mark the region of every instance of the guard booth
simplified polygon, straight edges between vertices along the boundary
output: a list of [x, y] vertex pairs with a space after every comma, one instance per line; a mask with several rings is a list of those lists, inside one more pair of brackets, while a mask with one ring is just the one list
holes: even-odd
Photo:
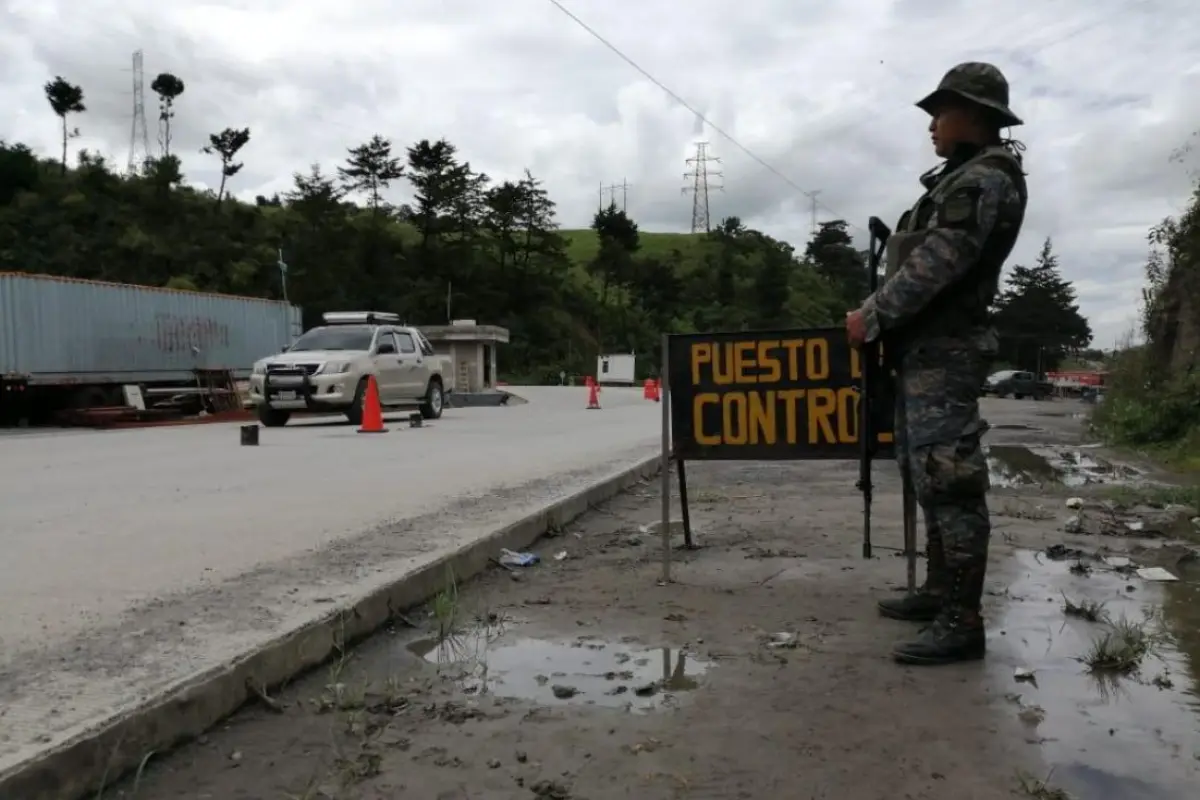
[[454, 394], [459, 396], [483, 393], [494, 389], [497, 378], [497, 349], [499, 344], [506, 344], [510, 341], [508, 329], [498, 326], [477, 324], [474, 319], [453, 320], [450, 325], [422, 326], [422, 331], [439, 354], [450, 356], [454, 365], [455, 383]]

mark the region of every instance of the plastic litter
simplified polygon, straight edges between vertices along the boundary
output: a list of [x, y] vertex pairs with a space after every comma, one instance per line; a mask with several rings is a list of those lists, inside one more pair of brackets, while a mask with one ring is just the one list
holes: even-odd
[[502, 565], [508, 566], [525, 567], [534, 565], [538, 563], [540, 559], [537, 554], [529, 552], [517, 552], [502, 548], [499, 560]]

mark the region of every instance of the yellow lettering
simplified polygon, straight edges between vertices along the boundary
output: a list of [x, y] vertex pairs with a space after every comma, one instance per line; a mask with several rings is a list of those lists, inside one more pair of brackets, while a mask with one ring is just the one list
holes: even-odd
[[810, 339], [805, 342], [806, 348], [806, 377], [810, 380], [816, 381], [828, 379], [830, 370], [828, 344], [826, 339]]
[[711, 343], [696, 343], [692, 345], [690, 355], [692, 382], [694, 386], [702, 384], [701, 366], [706, 364], [711, 366], [713, 361], [713, 347]]
[[799, 359], [799, 351], [804, 347], [804, 340], [800, 339], [796, 340], [788, 340], [781, 343], [787, 353], [788, 367], [787, 375], [789, 381], [797, 381], [801, 375]]
[[724, 443], [731, 445], [745, 445], [748, 440], [748, 413], [746, 395], [740, 392], [731, 392], [724, 395], [722, 399], [722, 415]]
[[877, 438], [879, 443], [887, 444], [891, 444], [894, 439], [893, 433], [884, 432], [880, 432]]
[[761, 444], [774, 445], [777, 439], [776, 418], [776, 393], [772, 389], [765, 392], [754, 392], [749, 394], [749, 438], [750, 444]]
[[862, 369], [860, 348], [852, 347], [851, 350], [850, 372], [853, 379], [861, 379], [862, 375]]
[[798, 408], [805, 394], [805, 390], [799, 389], [780, 390], [776, 393], [778, 398], [785, 403], [785, 443], [791, 445], [798, 444]]
[[693, 403], [693, 437], [698, 444], [704, 446], [715, 446], [721, 444], [722, 440], [720, 433], [714, 434], [706, 434], [703, 427], [704, 421], [704, 406], [717, 404], [721, 401], [719, 395], [715, 393], [700, 393], [695, 396]]
[[734, 368], [737, 384], [756, 383], [758, 379], [756, 373], [752, 371], [758, 366], [754, 358], [755, 348], [755, 342], [737, 342], [733, 347], [734, 357]]
[[779, 341], [764, 340], [759, 342], [757, 348], [757, 362], [760, 368], [764, 370], [759, 377], [759, 382], [774, 383], [780, 380], [782, 373], [780, 359], [773, 353], [780, 345]]
[[858, 441], [858, 402], [859, 392], [855, 389], [848, 386], [837, 390], [838, 410], [838, 432], [839, 442], [845, 444], [851, 444]]
[[729, 342], [722, 345], [714, 345], [713, 352], [713, 377], [715, 385], [730, 385], [734, 383], [733, 347]]
[[819, 437], [823, 438], [825, 444], [837, 444], [831, 418], [837, 411], [837, 400], [834, 390], [826, 388], [808, 389], [808, 442], [813, 445], [820, 444]]

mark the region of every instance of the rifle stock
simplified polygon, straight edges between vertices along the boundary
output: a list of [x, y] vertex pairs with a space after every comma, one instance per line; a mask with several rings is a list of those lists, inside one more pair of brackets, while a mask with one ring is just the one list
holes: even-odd
[[[872, 558], [871, 519], [873, 492], [871, 465], [877, 447], [877, 442], [871, 398], [875, 390], [875, 384], [880, 378], [880, 341], [876, 341], [862, 346], [859, 406], [859, 431], [861, 454], [858, 488], [863, 494], [864, 506], [863, 539], [862, 553], [864, 558]], [[891, 234], [889, 227], [877, 217], [870, 217], [868, 224], [869, 240], [868, 269], [868, 294], [874, 294], [878, 287], [879, 269], [886, 244]]]

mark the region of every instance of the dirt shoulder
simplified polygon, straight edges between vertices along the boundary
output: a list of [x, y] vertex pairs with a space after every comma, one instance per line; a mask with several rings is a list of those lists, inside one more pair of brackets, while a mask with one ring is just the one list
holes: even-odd
[[[1125, 753], [1169, 777], [1147, 787], [1169, 791], [1196, 778], [1187, 717], [1166, 700], [1154, 743], [1143, 740], [1154, 719], [1124, 728], [1095, 709], [1078, 661], [1092, 629], [1079, 627], [1073, 640], [1052, 633], [1065, 624], [1060, 587], [1070, 580], [1072, 596], [1138, 593], [1068, 569], [1072, 563], [1032, 557], [1063, 539], [1064, 485], [1003, 485], [993, 500], [996, 527], [988, 598], [989, 658], [983, 663], [930, 669], [902, 668], [888, 659], [889, 646], [917, 628], [876, 616], [874, 602], [903, 588], [904, 560], [887, 552], [868, 562], [860, 558], [861, 504], [854, 463], [690, 465], [694, 522], [701, 549], [675, 552], [675, 584], [660, 585], [659, 543], [638, 529], [659, 517], [658, 482], [620, 496], [538, 546], [539, 564], [510, 571], [496, 569], [462, 586], [449, 579], [444, 596], [326, 668], [277, 694], [271, 705], [248, 708], [220, 729], [162, 759], [151, 757], [143, 774], [109, 795], [159, 798], [629, 798], [853, 798], [857, 800], [1059, 797], [1022, 784], [1019, 774], [1043, 776], [1057, 765], [1080, 787], [1093, 769], [1123, 792], [1095, 797], [1174, 798], [1174, 794], [1131, 794], [1112, 760], [1094, 767], [1088, 752], [1108, 759], [1107, 742], [1091, 738], [1098, 718], [1115, 745], [1151, 750]], [[1026, 419], [1044, 412], [1022, 403], [992, 435], [996, 443], [1022, 438], [1060, 444], [1078, 439], [1069, 416]], [[877, 466], [876, 543], [899, 547], [899, 484], [891, 464]], [[1170, 673], [1155, 669], [1132, 689], [1155, 691], [1151, 678]], [[1031, 670], [1042, 683], [1013, 680], [1016, 669]]]

